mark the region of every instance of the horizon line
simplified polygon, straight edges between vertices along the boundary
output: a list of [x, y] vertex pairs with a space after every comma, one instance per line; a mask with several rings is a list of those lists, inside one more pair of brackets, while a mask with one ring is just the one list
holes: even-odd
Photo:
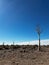
[[[4, 45], [12, 45], [10, 44], [19, 45], [38, 45], [38, 40], [33, 40], [31, 41], [19, 41], [21, 42], [15, 41], [3, 41], [5, 42], [0, 41], [0, 45], [3, 45], [4, 42]], [[49, 45], [49, 39], [43, 39], [45, 40], [40, 40], [42, 46], [43, 45]]]

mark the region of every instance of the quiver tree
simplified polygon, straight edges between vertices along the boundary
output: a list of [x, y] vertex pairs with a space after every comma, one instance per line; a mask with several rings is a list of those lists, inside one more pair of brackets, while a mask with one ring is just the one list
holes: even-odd
[[40, 36], [42, 32], [41, 29], [40, 25], [37, 25], [36, 27], [36, 31], [38, 35], [39, 39], [39, 44], [38, 49], [40, 52]]

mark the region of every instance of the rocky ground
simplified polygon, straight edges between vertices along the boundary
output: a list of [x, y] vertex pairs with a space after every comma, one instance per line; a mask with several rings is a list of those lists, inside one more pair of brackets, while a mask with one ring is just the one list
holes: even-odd
[[[32, 46], [26, 45], [28, 46], [19, 46], [12, 48], [14, 47], [10, 48], [2, 49], [0, 51], [0, 65], [49, 65], [49, 46], [41, 46], [41, 51], [38, 51], [38, 47], [36, 46]], [[0, 47], [1, 47], [1, 46], [0, 45]]]

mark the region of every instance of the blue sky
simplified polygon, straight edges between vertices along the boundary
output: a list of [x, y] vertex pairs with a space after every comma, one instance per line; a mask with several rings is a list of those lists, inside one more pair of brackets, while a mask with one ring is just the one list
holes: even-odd
[[38, 38], [38, 36], [35, 30], [37, 24], [40, 24], [42, 31], [41, 37], [42, 41], [44, 39], [49, 39], [49, 0], [0, 0], [0, 41], [7, 41], [5, 40], [10, 41], [26, 41], [37, 40]]

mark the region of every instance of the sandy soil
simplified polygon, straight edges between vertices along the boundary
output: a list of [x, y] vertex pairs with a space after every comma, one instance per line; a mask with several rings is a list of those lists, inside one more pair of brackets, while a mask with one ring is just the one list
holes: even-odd
[[33, 47], [23, 47], [23, 46], [17, 49], [12, 50], [14, 49], [8, 49], [0, 50], [0, 65], [49, 65], [49, 47], [44, 47], [40, 48], [43, 50], [39, 51], [37, 50], [39, 49], [35, 49], [34, 51]]

